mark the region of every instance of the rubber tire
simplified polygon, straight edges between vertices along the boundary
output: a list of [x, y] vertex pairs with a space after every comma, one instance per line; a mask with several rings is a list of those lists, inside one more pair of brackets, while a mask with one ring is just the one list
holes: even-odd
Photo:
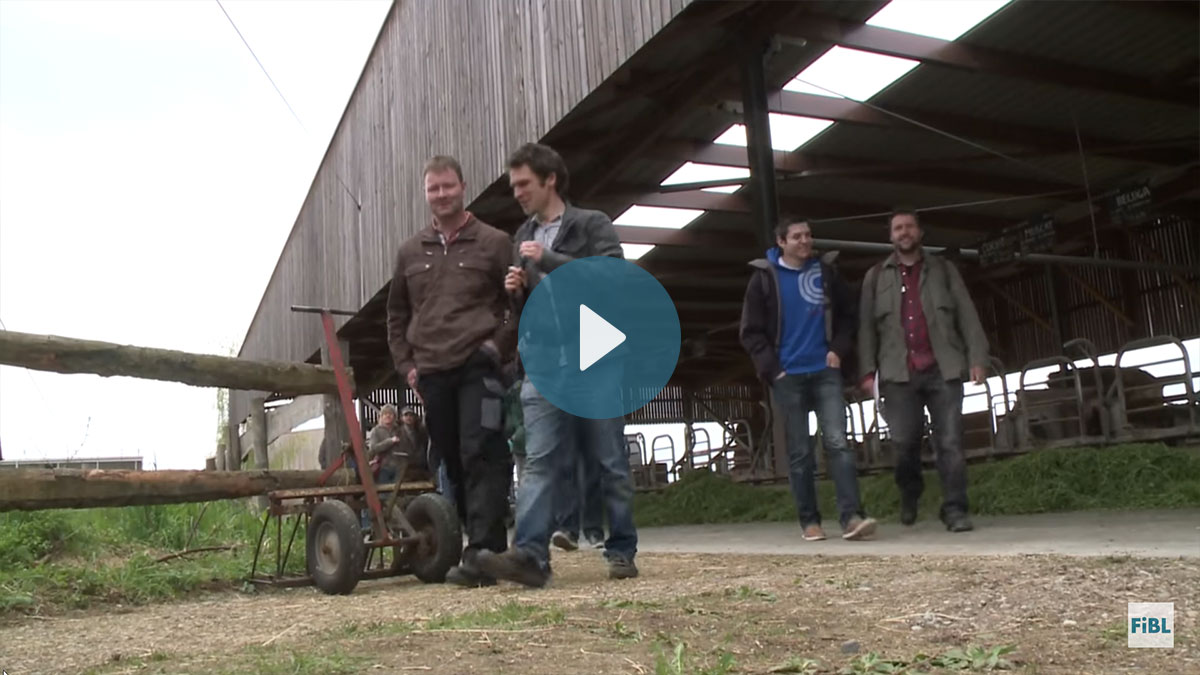
[[[306, 562], [307, 570], [315, 585], [326, 594], [337, 595], [349, 594], [356, 586], [364, 567], [365, 552], [359, 515], [347, 503], [337, 500], [327, 500], [316, 505], [311, 515], [306, 535]], [[335, 537], [340, 554], [332, 569], [322, 569], [318, 563], [318, 540], [322, 534]]]
[[417, 578], [426, 583], [444, 583], [448, 570], [460, 562], [463, 547], [461, 526], [456, 507], [449, 500], [437, 493], [425, 493], [414, 498], [405, 509], [405, 515], [417, 531], [413, 534], [422, 535], [427, 539], [419, 545], [405, 546], [404, 564]]

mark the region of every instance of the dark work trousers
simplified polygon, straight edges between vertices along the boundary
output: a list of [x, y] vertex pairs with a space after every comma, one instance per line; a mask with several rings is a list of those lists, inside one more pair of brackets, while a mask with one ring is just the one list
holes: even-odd
[[449, 370], [419, 375], [418, 387], [426, 407], [426, 422], [431, 441], [438, 450], [455, 490], [455, 501], [465, 524], [468, 543], [463, 555], [463, 561], [472, 564], [479, 548], [502, 552], [508, 547], [505, 521], [508, 494], [512, 471], [512, 460], [503, 432], [502, 396], [504, 390], [495, 364], [485, 353], [478, 351], [461, 366]]
[[961, 379], [945, 380], [937, 366], [911, 375], [908, 383], [885, 382], [881, 389], [885, 402], [885, 418], [889, 428], [896, 454], [895, 480], [903, 497], [917, 500], [923, 491], [924, 485], [922, 475], [920, 453], [925, 424], [924, 409], [928, 408], [931, 421], [931, 439], [936, 455], [936, 462], [943, 488], [942, 519], [949, 512], [968, 513], [966, 466], [963, 450], [962, 404], [963, 392]]

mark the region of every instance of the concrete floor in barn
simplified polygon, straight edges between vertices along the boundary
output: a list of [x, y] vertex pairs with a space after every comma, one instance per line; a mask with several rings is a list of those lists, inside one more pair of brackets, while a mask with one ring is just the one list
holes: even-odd
[[1200, 557], [1200, 509], [1151, 511], [1080, 512], [994, 517], [974, 516], [975, 531], [951, 535], [937, 519], [925, 519], [908, 528], [897, 523], [881, 524], [873, 540], [852, 542], [842, 540], [836, 519], [824, 522], [829, 540], [817, 542], [802, 541], [798, 523], [750, 523], [643, 528], [639, 532], [639, 551], [665, 553], [705, 553], [839, 555], [989, 555], [1054, 554], [1086, 556], [1125, 555], [1152, 557]]

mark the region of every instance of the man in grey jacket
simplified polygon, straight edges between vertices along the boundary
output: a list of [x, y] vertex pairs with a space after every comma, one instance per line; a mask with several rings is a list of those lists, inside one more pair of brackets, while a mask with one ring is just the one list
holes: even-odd
[[901, 522], [909, 526], [917, 519], [917, 505], [923, 489], [920, 454], [925, 419], [924, 410], [928, 408], [932, 424], [932, 438], [944, 495], [939, 517], [952, 533], [974, 529], [968, 515], [966, 466], [962, 448], [962, 381], [967, 377], [977, 384], [985, 381], [988, 361], [988, 341], [958, 268], [943, 258], [925, 253], [921, 243], [924, 234], [914, 209], [897, 209], [889, 218], [890, 239], [895, 251], [884, 261], [871, 269], [864, 280], [860, 306], [859, 354], [864, 390], [872, 392], [879, 378], [879, 389], [886, 404], [885, 416], [896, 452], [895, 478], [901, 494]]
[[[634, 564], [637, 536], [632, 514], [633, 485], [623, 436], [624, 418], [588, 419], [564, 412], [545, 399], [526, 376], [520, 394], [525, 430], [526, 458], [517, 499], [516, 530], [512, 548], [502, 553], [481, 553], [477, 564], [489, 576], [541, 588], [550, 580], [549, 545], [555, 522], [555, 503], [560, 490], [576, 491], [578, 486], [562, 484], [563, 464], [585, 456], [600, 470], [602, 495], [610, 529], [604, 548], [611, 579], [635, 578], [639, 572]], [[610, 219], [601, 212], [576, 208], [564, 202], [569, 177], [564, 160], [550, 147], [533, 143], [520, 147], [509, 160], [509, 176], [514, 195], [529, 218], [515, 234], [517, 264], [512, 267], [504, 283], [519, 308], [527, 296], [549, 273], [572, 260], [593, 256], [623, 257], [623, 250]], [[530, 324], [531, 318], [522, 317], [519, 339], [523, 349], [562, 349], [561, 326]], [[540, 374], [546, 377], [559, 377], [558, 371]]]

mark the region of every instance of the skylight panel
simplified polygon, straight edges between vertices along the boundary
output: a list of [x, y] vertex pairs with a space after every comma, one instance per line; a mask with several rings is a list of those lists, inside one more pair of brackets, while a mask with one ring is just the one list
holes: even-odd
[[834, 97], [845, 97], [859, 101], [865, 101], [919, 65], [917, 61], [878, 54], [838, 46], [834, 46], [783, 87], [788, 91]]
[[625, 259], [630, 261], [639, 259], [651, 250], [655, 248], [655, 245], [648, 244], [622, 243], [621, 246], [624, 252]]
[[634, 205], [623, 213], [614, 221], [614, 225], [645, 227], [656, 227], [674, 229], [681, 229], [706, 212], [702, 210]]
[[1009, 4], [1011, 0], [893, 0], [865, 22], [869, 25], [950, 41], [955, 40], [989, 18], [1000, 9]]
[[[664, 180], [660, 185], [670, 185], [694, 183], [728, 179], [737, 179], [748, 178], [750, 173], [748, 168], [742, 167], [715, 165], [691, 162], [687, 162]], [[702, 190], [713, 192], [732, 193], [741, 188], [740, 184], [706, 188]]]
[[[794, 151], [833, 124], [831, 120], [775, 113], [769, 113], [772, 149], [780, 151]], [[717, 138], [713, 143], [746, 147], [746, 127], [741, 124], [734, 124]]]

